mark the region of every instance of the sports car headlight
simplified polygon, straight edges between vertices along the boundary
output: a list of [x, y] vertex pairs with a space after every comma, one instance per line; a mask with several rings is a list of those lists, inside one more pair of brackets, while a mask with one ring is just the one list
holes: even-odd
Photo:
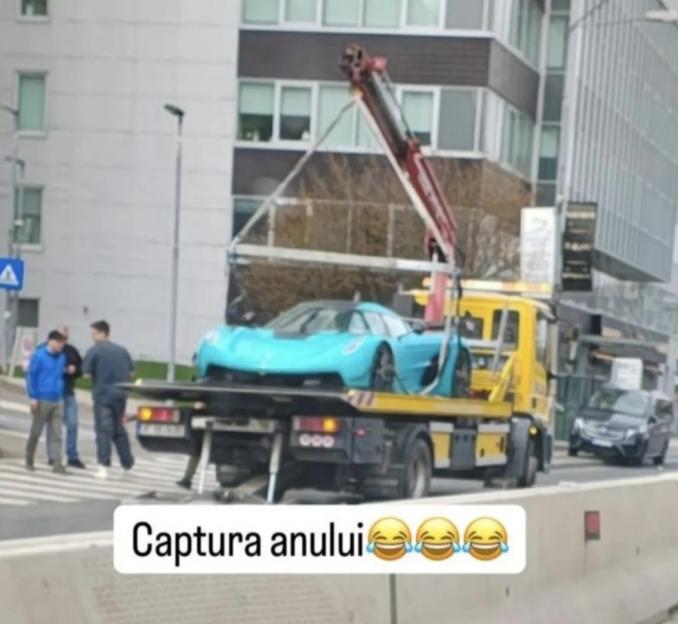
[[359, 338], [352, 341], [343, 349], [342, 354], [345, 355], [349, 355], [355, 352], [361, 347], [364, 342], [364, 338]]
[[206, 344], [211, 345], [215, 344], [218, 340], [219, 336], [218, 332], [214, 331], [209, 331], [203, 338], [203, 343]]

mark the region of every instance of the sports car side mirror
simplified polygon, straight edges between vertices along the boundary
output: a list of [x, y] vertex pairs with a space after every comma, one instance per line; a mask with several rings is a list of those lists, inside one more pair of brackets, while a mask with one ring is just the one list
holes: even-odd
[[412, 329], [414, 333], [418, 334], [422, 334], [427, 330], [427, 326], [426, 323], [418, 321], [414, 321], [411, 325], [412, 325]]

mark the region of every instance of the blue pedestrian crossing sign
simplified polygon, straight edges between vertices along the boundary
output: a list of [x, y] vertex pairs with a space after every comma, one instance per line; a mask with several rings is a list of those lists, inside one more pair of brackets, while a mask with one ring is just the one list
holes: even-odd
[[24, 261], [16, 258], [0, 258], [0, 289], [20, 291], [23, 287], [24, 275]]

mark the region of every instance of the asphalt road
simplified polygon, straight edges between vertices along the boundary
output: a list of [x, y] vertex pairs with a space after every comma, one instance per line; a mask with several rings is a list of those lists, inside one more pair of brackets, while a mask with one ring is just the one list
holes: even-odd
[[[25, 404], [18, 398], [0, 399], [0, 540], [108, 530], [112, 530], [112, 513], [117, 505], [127, 502], [143, 502], [151, 490], [172, 500], [189, 502], [185, 493], [173, 484], [183, 474], [184, 458], [145, 453], [137, 444], [130, 425], [129, 430], [137, 463], [131, 475], [125, 477], [119, 468], [113, 468], [109, 480], [101, 482], [94, 478], [94, 436], [91, 423], [91, 413], [83, 412], [79, 438], [81, 456], [88, 465], [85, 471], [73, 469], [66, 476], [54, 475], [45, 463], [45, 446], [42, 440], [38, 448], [35, 473], [27, 473], [23, 466], [23, 450], [30, 421]], [[580, 483], [620, 479], [657, 474], [658, 470], [655, 466], [634, 467], [607, 465], [590, 456], [571, 458], [558, 451], [550, 474], [540, 474], [536, 487], [550, 486], [565, 482]], [[483, 491], [481, 482], [450, 479], [433, 479], [432, 495], [445, 495]], [[346, 502], [331, 495], [298, 492], [292, 494], [296, 502]], [[664, 471], [678, 471], [678, 446], [670, 449]], [[206, 490], [215, 488], [214, 471], [210, 469], [206, 483]]]

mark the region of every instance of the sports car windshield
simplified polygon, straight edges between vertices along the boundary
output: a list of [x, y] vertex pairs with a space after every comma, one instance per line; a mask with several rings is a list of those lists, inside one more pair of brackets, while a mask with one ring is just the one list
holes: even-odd
[[300, 334], [323, 332], [334, 332], [365, 333], [365, 327], [361, 317], [352, 310], [345, 310], [322, 307], [297, 306], [283, 313], [266, 325], [267, 328], [283, 333]]

